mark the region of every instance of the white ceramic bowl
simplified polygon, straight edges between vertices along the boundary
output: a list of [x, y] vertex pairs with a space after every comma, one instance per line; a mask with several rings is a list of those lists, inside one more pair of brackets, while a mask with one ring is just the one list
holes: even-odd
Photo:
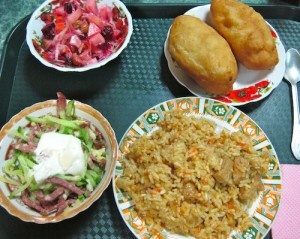
[[[101, 181], [89, 197], [79, 204], [67, 209], [61, 214], [57, 216], [55, 215], [44, 216], [25, 206], [19, 201], [15, 199], [8, 199], [9, 191], [6, 184], [0, 181], [0, 205], [8, 211], [11, 215], [15, 216], [24, 221], [38, 223], [38, 224], [53, 223], [61, 221], [73, 217], [91, 206], [103, 193], [110, 183], [113, 171], [114, 171], [118, 155], [118, 147], [114, 132], [108, 121], [104, 117], [102, 114], [90, 106], [79, 102], [75, 100], [76, 115], [89, 121], [102, 133], [106, 142], [106, 162], [104, 175]], [[19, 126], [24, 126], [29, 122], [24, 118], [27, 116], [34, 116], [38, 117], [50, 113], [54, 115], [56, 114], [56, 100], [48, 100], [48, 101], [37, 103], [29, 107], [24, 109], [10, 119], [2, 128], [0, 132], [0, 169], [4, 166], [6, 154], [13, 140], [14, 139], [6, 134], [10, 129], [15, 129]], [[1, 170], [1, 175], [3, 175]]]
[[113, 53], [107, 57], [95, 63], [90, 64], [83, 66], [74, 67], [70, 66], [60, 66], [49, 62], [42, 57], [36, 50], [32, 41], [34, 39], [40, 39], [43, 35], [41, 30], [46, 24], [40, 18], [40, 16], [45, 10], [54, 0], [47, 0], [39, 6], [34, 12], [31, 17], [27, 25], [26, 41], [31, 53], [44, 65], [64, 72], [81, 72], [100, 67], [106, 64], [110, 61], [114, 59], [125, 49], [129, 42], [133, 31], [132, 17], [130, 13], [124, 4], [119, 0], [103, 0], [97, 1], [98, 10], [101, 4], [106, 4], [111, 8], [115, 6], [117, 7], [126, 15], [128, 24], [128, 32], [121, 46]]

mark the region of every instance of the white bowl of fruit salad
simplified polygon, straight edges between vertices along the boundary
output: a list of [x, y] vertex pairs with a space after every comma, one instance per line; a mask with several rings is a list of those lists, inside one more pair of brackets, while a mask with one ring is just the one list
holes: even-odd
[[8, 212], [24, 221], [41, 224], [58, 222], [72, 217], [91, 206], [103, 193], [110, 183], [117, 159], [118, 153], [118, 147], [114, 132], [109, 123], [102, 114], [90, 106], [74, 100], [67, 100], [63, 94], [58, 92], [58, 99], [37, 103], [23, 110], [10, 119], [2, 128], [0, 132], [0, 205], [5, 208]]
[[129, 42], [133, 31], [132, 18], [130, 13], [124, 4], [118, 0], [47, 0], [38, 8], [33, 13], [27, 25], [27, 29], [26, 40], [31, 53], [42, 63], [47, 66], [64, 72], [71, 71], [81, 72], [100, 67], [117, 57], [125, 48]]

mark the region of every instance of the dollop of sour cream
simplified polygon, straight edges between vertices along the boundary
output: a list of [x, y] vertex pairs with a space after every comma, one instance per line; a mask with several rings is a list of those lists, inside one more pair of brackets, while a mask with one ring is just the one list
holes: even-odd
[[37, 183], [41, 183], [42, 182], [49, 177], [59, 174], [64, 174], [79, 175], [85, 172], [85, 164], [84, 155], [81, 144], [81, 141], [77, 138], [71, 135], [62, 134], [54, 132], [49, 132], [42, 135], [35, 151], [36, 156], [36, 160], [38, 164], [33, 167], [33, 175]]

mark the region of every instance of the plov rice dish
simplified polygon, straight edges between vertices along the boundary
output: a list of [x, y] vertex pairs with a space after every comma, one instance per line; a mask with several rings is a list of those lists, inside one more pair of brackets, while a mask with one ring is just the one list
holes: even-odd
[[255, 151], [250, 140], [240, 132], [230, 132], [224, 129], [220, 132], [216, 132], [216, 124], [208, 119], [185, 115], [178, 111], [171, 111], [165, 114], [165, 120], [158, 123], [159, 129], [153, 132], [151, 136], [144, 135], [129, 146], [129, 152], [122, 161], [122, 166], [124, 170], [123, 176], [117, 181], [117, 186], [127, 192], [136, 204], [136, 210], [149, 226], [148, 230], [152, 233], [160, 231], [164, 228], [175, 233], [194, 236], [196, 238], [227, 238], [233, 229], [243, 231], [252, 226], [252, 220], [249, 216], [247, 210], [258, 196], [258, 192], [264, 189], [261, 179], [261, 174], [266, 172], [269, 160], [268, 155]]

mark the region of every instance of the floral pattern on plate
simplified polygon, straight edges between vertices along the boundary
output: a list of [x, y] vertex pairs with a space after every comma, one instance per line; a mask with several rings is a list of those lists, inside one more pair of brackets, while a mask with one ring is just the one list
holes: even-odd
[[176, 234], [172, 234], [166, 230], [155, 233], [148, 231], [148, 226], [142, 218], [137, 213], [134, 206], [134, 203], [129, 195], [119, 189], [116, 184], [119, 177], [122, 177], [123, 171], [121, 163], [123, 158], [129, 151], [129, 145], [142, 135], [150, 133], [157, 128], [157, 122], [164, 119], [164, 112], [174, 109], [178, 109], [185, 113], [208, 118], [214, 121], [218, 125], [232, 131], [238, 130], [250, 137], [254, 144], [255, 150], [267, 152], [270, 156], [269, 168], [267, 173], [263, 175], [263, 182], [265, 186], [265, 190], [260, 195], [249, 211], [255, 226], [243, 232], [232, 232], [229, 238], [236, 239], [236, 238], [253, 239], [263, 238], [270, 229], [277, 213], [281, 197], [281, 175], [279, 162], [275, 151], [272, 144], [259, 126], [254, 121], [241, 111], [234, 107], [216, 100], [199, 97], [184, 97], [163, 102], [146, 111], [137, 119], [132, 124], [128, 129], [122, 138], [119, 144], [120, 153], [115, 171], [113, 177], [113, 191], [120, 214], [128, 227], [137, 238], [148, 238], [173, 239], [190, 238]]

